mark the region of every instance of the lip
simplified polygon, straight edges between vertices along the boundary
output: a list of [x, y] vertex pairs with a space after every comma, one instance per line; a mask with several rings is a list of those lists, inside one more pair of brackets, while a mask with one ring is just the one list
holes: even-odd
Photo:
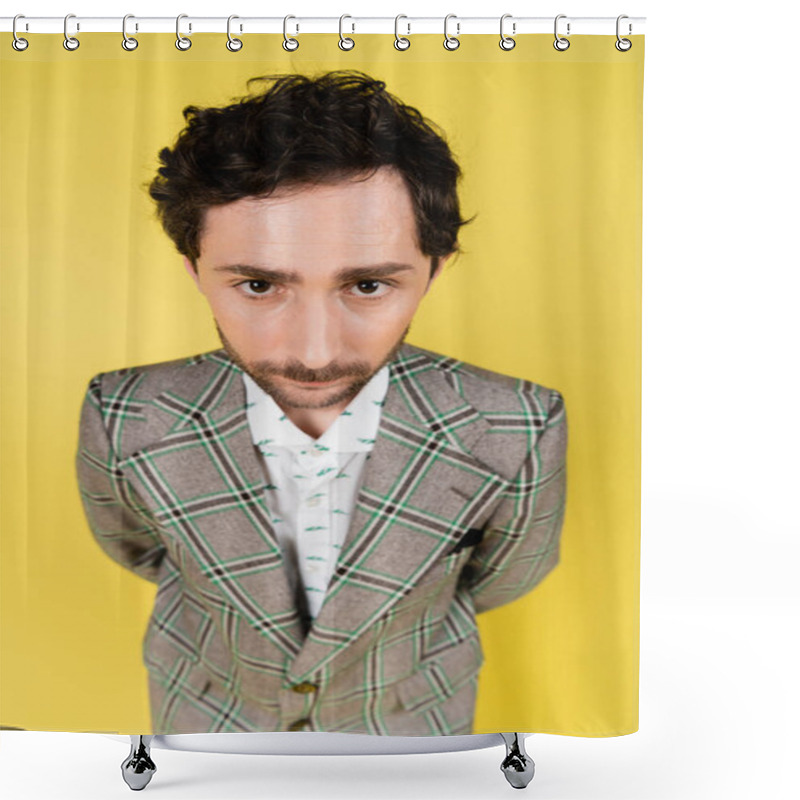
[[292, 379], [288, 379], [297, 385], [309, 388], [326, 387], [335, 384], [339, 379], [334, 380], [325, 382], [307, 382], [299, 381]]

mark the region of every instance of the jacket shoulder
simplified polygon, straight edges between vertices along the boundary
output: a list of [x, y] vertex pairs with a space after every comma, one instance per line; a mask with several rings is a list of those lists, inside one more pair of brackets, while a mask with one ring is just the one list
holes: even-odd
[[547, 417], [549, 409], [563, 400], [559, 391], [543, 384], [526, 379], [494, 371], [448, 356], [415, 346], [404, 345], [404, 356], [412, 363], [416, 362], [422, 368], [432, 368], [441, 372], [450, 386], [477, 410], [490, 420], [493, 415], [523, 412], [526, 416]]
[[99, 373], [91, 379], [90, 388], [98, 399], [105, 403], [114, 400], [136, 400], [142, 402], [147, 402], [168, 389], [187, 380], [193, 380], [205, 374], [210, 374], [224, 362], [219, 350], [207, 352], [165, 361], [127, 367]]
[[224, 368], [229, 368], [233, 365], [217, 350], [167, 361], [131, 366], [96, 374], [90, 381], [84, 400], [84, 407], [93, 406], [99, 415], [117, 457], [123, 459], [162, 438], [178, 418], [160, 400], [172, 393], [178, 397], [195, 397]]

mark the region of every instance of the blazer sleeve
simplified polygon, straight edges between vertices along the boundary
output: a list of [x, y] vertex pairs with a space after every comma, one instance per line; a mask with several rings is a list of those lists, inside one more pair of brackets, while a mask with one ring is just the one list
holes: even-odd
[[91, 380], [83, 402], [80, 417], [78, 450], [75, 461], [79, 491], [85, 514], [93, 536], [105, 553], [121, 565], [149, 581], [157, 582], [159, 567], [166, 551], [147, 512], [119, 468], [103, 419], [101, 385], [101, 374]]
[[485, 525], [483, 538], [475, 548], [462, 573], [473, 600], [476, 614], [508, 603], [530, 592], [559, 562], [559, 546], [566, 502], [566, 468], [567, 420], [563, 398], [557, 390], [550, 390], [550, 401], [547, 419], [513, 483]]

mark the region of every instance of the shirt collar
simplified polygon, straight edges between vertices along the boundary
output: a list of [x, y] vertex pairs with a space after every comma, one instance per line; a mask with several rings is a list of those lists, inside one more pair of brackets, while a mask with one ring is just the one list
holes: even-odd
[[319, 439], [315, 439], [301, 430], [288, 418], [270, 395], [262, 390], [246, 372], [241, 373], [245, 385], [247, 417], [253, 441], [257, 446], [310, 447], [342, 453], [371, 451], [375, 441], [389, 381], [389, 365], [384, 365], [372, 377], [328, 428]]

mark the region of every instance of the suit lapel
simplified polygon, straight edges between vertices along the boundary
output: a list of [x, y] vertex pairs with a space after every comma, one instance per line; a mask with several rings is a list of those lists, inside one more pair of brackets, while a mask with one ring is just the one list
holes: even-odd
[[433, 365], [431, 359], [407, 344], [390, 366], [390, 381], [375, 443], [365, 467], [352, 522], [321, 610], [291, 668], [290, 680], [300, 681], [309, 677], [389, 611], [394, 604], [411, 591], [422, 575], [481, 519], [510, 481], [471, 455], [469, 450], [492, 426], [450, 386], [444, 372]]
[[118, 465], [151, 507], [158, 522], [171, 530], [180, 544], [190, 552], [204, 574], [222, 591], [253, 627], [267, 637], [290, 659], [299, 652], [303, 637], [300, 617], [290, 591], [280, 547], [265, 500], [267, 482], [252, 441], [245, 408], [245, 392], [240, 369], [220, 350], [202, 356], [207, 364], [181, 374], [173, 386], [156, 397], [148, 408], [149, 424], [162, 434], [160, 439], [122, 459]]

